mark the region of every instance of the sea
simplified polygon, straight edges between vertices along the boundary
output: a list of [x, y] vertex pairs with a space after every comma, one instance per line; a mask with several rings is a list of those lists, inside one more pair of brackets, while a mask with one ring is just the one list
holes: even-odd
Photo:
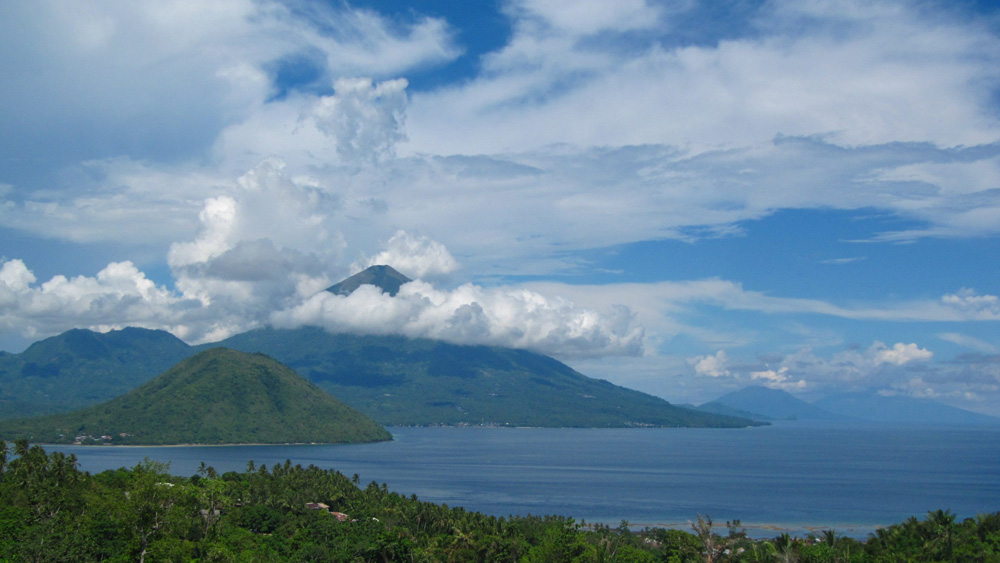
[[598, 523], [616, 526], [625, 520], [632, 530], [648, 526], [690, 530], [698, 515], [710, 516], [724, 534], [726, 521], [738, 520], [752, 538], [765, 538], [787, 533], [801, 537], [827, 529], [862, 540], [879, 528], [936, 510], [949, 510], [961, 519], [1000, 510], [1000, 427], [926, 427], [784, 421], [763, 427], [736, 429], [648, 428], [612, 429], [442, 427], [392, 427], [393, 441], [358, 445], [176, 446], [168, 447], [50, 446], [46, 448], [77, 454], [81, 469], [93, 473], [120, 467], [132, 467], [146, 459], [168, 463], [171, 474], [192, 476], [203, 461], [221, 473], [246, 470], [248, 462], [271, 465], [285, 462], [336, 470], [350, 477], [358, 473], [362, 486], [373, 481], [403, 495], [498, 516], [555, 514], [572, 517], [584, 525]]

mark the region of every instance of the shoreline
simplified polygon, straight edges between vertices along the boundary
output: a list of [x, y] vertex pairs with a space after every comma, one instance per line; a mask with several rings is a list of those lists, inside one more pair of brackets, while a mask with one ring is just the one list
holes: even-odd
[[355, 442], [292, 442], [270, 443], [189, 443], [167, 444], [99, 444], [62, 443], [31, 442], [32, 445], [65, 447], [96, 448], [164, 448], [197, 447], [223, 447], [246, 446], [326, 446], [373, 444], [394, 441], [386, 440]]
[[[838, 536], [848, 537], [859, 540], [865, 540], [878, 529], [885, 528], [893, 524], [838, 523], [840, 524], [792, 523], [758, 522], [741, 522], [738, 528], [745, 530], [747, 537], [755, 540], [772, 538], [784, 533], [797, 537], [805, 538], [810, 535], [818, 536], [825, 530], [834, 530]], [[693, 520], [682, 522], [636, 522], [628, 521], [630, 531], [635, 531], [647, 528], [671, 529], [691, 532]], [[713, 528], [719, 535], [725, 536], [727, 532], [725, 522], [715, 522]], [[592, 528], [594, 524], [587, 522], [584, 528]], [[615, 526], [615, 524], [600, 522], [600, 524]]]

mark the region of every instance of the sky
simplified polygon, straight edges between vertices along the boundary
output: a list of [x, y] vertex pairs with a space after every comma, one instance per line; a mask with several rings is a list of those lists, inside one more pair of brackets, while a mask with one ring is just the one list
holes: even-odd
[[[1000, 417], [1000, 10], [990, 2], [776, 0], [772, 1], [545, 0], [447, 1], [194, 0], [69, 2], [0, 2], [0, 306], [0, 349], [13, 352], [74, 327], [103, 331], [133, 326], [167, 330], [190, 343], [214, 342], [256, 327], [322, 326], [333, 332], [392, 334], [531, 349], [554, 356], [583, 373], [678, 402], [700, 404], [747, 385], [766, 385], [808, 400], [856, 390], [925, 398]], [[321, 290], [372, 264], [389, 264], [414, 280], [392, 298], [369, 286], [345, 298]]]

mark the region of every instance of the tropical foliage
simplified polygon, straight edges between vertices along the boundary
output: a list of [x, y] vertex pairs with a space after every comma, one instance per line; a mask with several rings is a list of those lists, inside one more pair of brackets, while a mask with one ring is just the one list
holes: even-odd
[[130, 328], [104, 334], [78, 329], [38, 342], [21, 354], [0, 354], [0, 419], [68, 411], [114, 399], [154, 378], [185, 358], [213, 347], [225, 347], [250, 353], [263, 353], [290, 367], [328, 393], [383, 425], [409, 426], [501, 424], [515, 426], [574, 427], [660, 426], [665, 427], [739, 427], [758, 424], [749, 420], [680, 408], [662, 399], [585, 376], [553, 358], [525, 350], [484, 346], [460, 346], [438, 341], [391, 336], [333, 334], [312, 326], [292, 330], [262, 329], [240, 334], [218, 343], [191, 347], [166, 332]]
[[318, 328], [305, 327], [293, 330], [259, 329], [231, 337], [219, 345], [249, 352], [263, 352], [291, 367], [317, 385], [378, 422], [390, 426], [497, 424], [515, 426], [571, 427], [742, 427], [761, 423], [678, 407], [660, 398], [584, 376], [560, 361], [531, 351], [489, 346], [460, 346], [439, 341], [391, 336], [332, 334]]
[[0, 419], [69, 411], [117, 397], [148, 381], [193, 353], [189, 346], [168, 332], [131, 327], [103, 334], [83, 329], [75, 329], [35, 343], [20, 354], [0, 353]]
[[193, 356], [126, 395], [102, 404], [75, 412], [24, 420], [0, 421], [0, 437], [26, 437], [36, 442], [59, 443], [102, 441], [118, 444], [186, 444], [323, 442], [328, 443], [368, 442], [392, 439], [391, 435], [376, 423], [326, 393], [287, 367], [264, 355], [214, 348]]
[[202, 465], [197, 474], [187, 478], [169, 475], [167, 466], [146, 460], [134, 467], [92, 475], [78, 471], [75, 458], [18, 440], [11, 449], [0, 441], [0, 561], [277, 561], [526, 562], [717, 562], [798, 561], [805, 562], [1000, 561], [1000, 512], [959, 521], [949, 511], [934, 511], [923, 520], [914, 519], [880, 530], [865, 542], [838, 536], [833, 530], [805, 538], [779, 537], [768, 540], [749, 540], [738, 522], [730, 522], [720, 535], [709, 517], [698, 516], [691, 533], [673, 529], [631, 530], [626, 521], [617, 527], [587, 526], [562, 516], [500, 518], [426, 502], [389, 491], [386, 485], [373, 483], [360, 487], [358, 475], [350, 478], [335, 471], [286, 463], [259, 467], [250, 462], [245, 472], [220, 474]]

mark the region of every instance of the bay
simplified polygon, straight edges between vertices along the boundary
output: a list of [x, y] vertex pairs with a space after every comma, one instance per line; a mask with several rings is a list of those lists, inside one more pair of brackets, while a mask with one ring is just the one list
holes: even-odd
[[931, 510], [948, 509], [962, 518], [1000, 510], [1000, 428], [926, 428], [795, 422], [781, 423], [766, 427], [742, 429], [390, 428], [395, 441], [360, 445], [201, 446], [141, 447], [49, 446], [53, 450], [77, 454], [82, 470], [93, 472], [136, 465], [145, 458], [170, 463], [170, 473], [189, 477], [203, 461], [220, 472], [245, 470], [249, 460], [270, 465], [286, 461], [360, 475], [362, 485], [374, 481], [404, 495], [499, 516], [559, 514], [594, 523], [687, 528], [698, 514], [709, 514], [717, 524], [737, 518], [753, 537], [771, 537], [783, 531], [799, 535], [831, 527], [841, 534], [864, 538], [877, 527], [900, 522], [911, 516], [922, 518]]

